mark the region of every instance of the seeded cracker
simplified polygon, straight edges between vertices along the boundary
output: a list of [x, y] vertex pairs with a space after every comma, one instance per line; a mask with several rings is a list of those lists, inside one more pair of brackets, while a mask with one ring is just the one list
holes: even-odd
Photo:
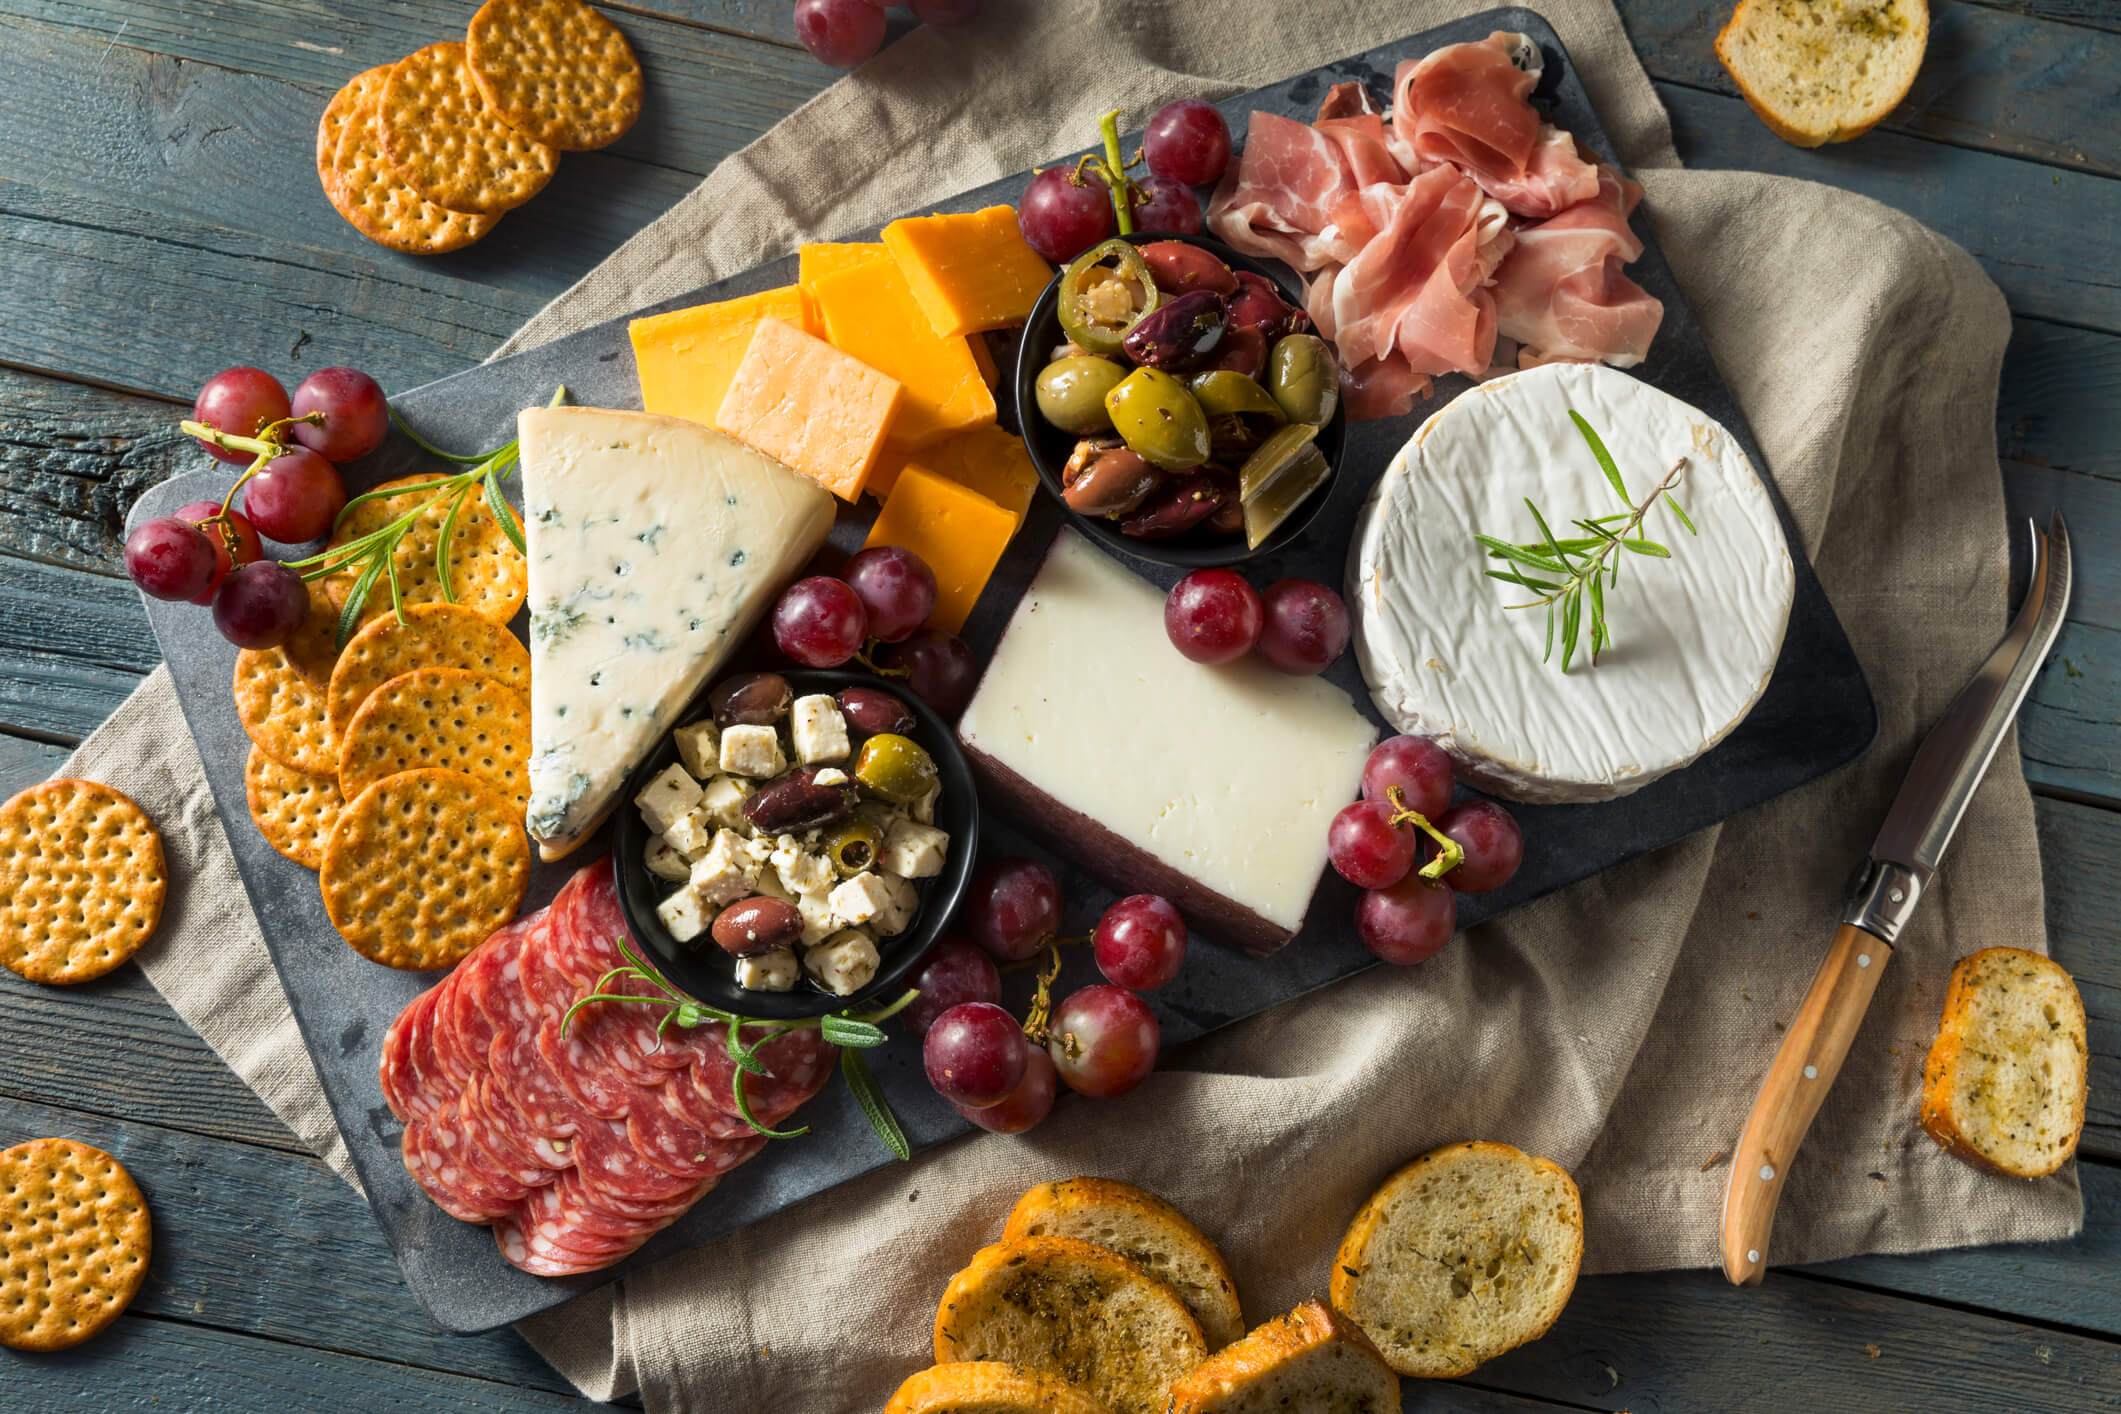
[[467, 773], [504, 795], [520, 815], [528, 801], [529, 710], [525, 695], [483, 674], [458, 668], [426, 668], [391, 679], [371, 694], [352, 720], [341, 748], [340, 791], [351, 800], [386, 776], [426, 767], [439, 767]]
[[380, 99], [391, 65], [381, 65], [363, 72], [348, 81], [330, 100], [319, 121], [316, 148], [316, 162], [320, 181], [335, 206], [341, 204], [332, 191], [338, 174], [334, 163], [341, 136], [364, 109], [372, 108]]
[[622, 31], [582, 0], [486, 0], [469, 23], [466, 48], [469, 67], [485, 99], [515, 128], [552, 147], [568, 151], [601, 148], [620, 138], [638, 118], [642, 102], [643, 72]]
[[402, 180], [382, 152], [376, 102], [372, 101], [344, 124], [329, 166], [320, 165], [320, 178], [332, 206], [364, 236], [388, 248], [411, 254], [438, 254], [460, 249], [483, 237], [500, 217], [459, 213], [430, 202]]
[[[460, 511], [451, 544], [450, 562], [456, 602], [502, 624], [511, 619], [522, 605], [527, 591], [527, 570], [522, 556], [512, 545], [479, 494], [472, 493]], [[402, 600], [407, 605], [445, 602], [436, 573], [436, 551], [448, 504], [445, 500], [427, 510], [399, 541], [393, 556]], [[428, 498], [415, 494], [364, 503], [348, 514], [330, 538], [333, 547], [350, 542], [405, 515]], [[387, 577], [378, 577], [363, 610], [364, 619], [391, 612]], [[440, 478], [416, 476], [384, 482], [377, 489], [414, 485]], [[351, 572], [332, 577], [341, 594], [355, 582]], [[336, 771], [336, 760], [324, 769]]]
[[558, 163], [556, 150], [513, 129], [485, 99], [465, 62], [465, 46], [452, 42], [429, 45], [398, 62], [386, 83], [379, 110], [383, 147], [390, 164], [410, 187], [432, 202], [455, 211], [496, 216], [526, 202], [548, 183]]
[[530, 688], [530, 662], [527, 647], [501, 624], [460, 604], [432, 603], [407, 607], [402, 625], [390, 614], [375, 615], [351, 638], [333, 671], [329, 691], [329, 717], [342, 736], [356, 712], [374, 690], [388, 680], [419, 668], [450, 667], [469, 669], [495, 679], [527, 696]]
[[0, 1152], [0, 1345], [23, 1351], [50, 1352], [75, 1346], [105, 1330], [128, 1306], [147, 1274], [153, 1240], [147, 1202], [129, 1173], [107, 1153], [76, 1141], [48, 1138], [21, 1143]]
[[329, 917], [350, 946], [373, 961], [408, 971], [451, 966], [517, 914], [527, 885], [531, 856], [519, 813], [492, 788], [456, 770], [424, 769], [392, 775], [374, 784], [347, 807], [328, 844], [318, 882]]
[[101, 977], [131, 958], [159, 923], [167, 888], [167, 874], [159, 833], [143, 810], [117, 790], [90, 780], [58, 779], [27, 788], [0, 807], [0, 962], [29, 981], [69, 985]]
[[312, 775], [337, 775], [340, 743], [327, 714], [328, 687], [336, 655], [337, 610], [333, 596], [311, 587], [309, 614], [288, 643], [278, 648], [241, 650], [236, 657], [233, 690], [239, 718], [254, 743], [285, 767]]
[[326, 843], [345, 803], [335, 778], [293, 771], [253, 745], [246, 763], [245, 778], [248, 807], [253, 820], [265, 840], [280, 854], [313, 871], [320, 867]]

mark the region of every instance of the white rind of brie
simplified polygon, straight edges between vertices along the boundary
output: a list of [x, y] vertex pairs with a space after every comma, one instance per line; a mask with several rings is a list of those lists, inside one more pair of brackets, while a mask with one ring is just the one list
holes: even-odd
[[736, 649], [782, 585], [813, 556], [834, 522], [834, 501], [818, 484], [720, 432], [685, 420], [637, 412], [564, 407], [526, 409], [519, 416], [530, 622], [532, 738], [527, 825], [545, 860], [560, 858], [583, 842], [609, 812], [625, 782], [707, 679]]
[[[1766, 687], [1780, 653], [1794, 591], [1792, 559], [1766, 487], [1731, 433], [1704, 413], [1628, 375], [1603, 366], [1562, 363], [1507, 375], [1470, 389], [1427, 420], [1389, 466], [1362, 510], [1348, 560], [1347, 591], [1359, 663], [1380, 713], [1401, 731], [1435, 738], [1457, 761], [1465, 778], [1495, 795], [1532, 804], [1616, 799], [1698, 759], [1743, 721]], [[1691, 536], [1666, 507], [1650, 511], [1641, 534], [1671, 549], [1670, 560], [1625, 553], [1605, 598], [1612, 643], [1590, 664], [1587, 612], [1574, 663], [1562, 674], [1559, 641], [1545, 662], [1546, 609], [1513, 607], [1537, 596], [1482, 573], [1493, 563], [1474, 539], [1476, 531], [1516, 544], [1540, 537], [1525, 499], [1537, 504], [1559, 537], [1572, 534], [1566, 522], [1625, 510], [1569, 416], [1573, 408], [1603, 439], [1634, 498], [1646, 495], [1683, 455], [1688, 463], [1673, 491], [1700, 533]]]

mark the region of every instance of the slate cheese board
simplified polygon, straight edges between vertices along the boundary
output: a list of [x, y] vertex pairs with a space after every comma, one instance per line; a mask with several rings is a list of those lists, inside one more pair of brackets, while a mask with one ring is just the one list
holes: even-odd
[[[243, 780], [249, 743], [230, 698], [235, 653], [197, 607], [147, 600], [148, 615], [177, 686], [249, 898], [366, 1193], [417, 1298], [443, 1327], [470, 1333], [517, 1321], [893, 1161], [837, 1082], [801, 1112], [812, 1133], [773, 1145], [625, 1263], [565, 1281], [536, 1278], [504, 1263], [488, 1230], [448, 1218], [419, 1190], [398, 1157], [399, 1125], [383, 1101], [376, 1072], [381, 1039], [398, 1011], [441, 975], [394, 972], [357, 956], [329, 926], [312, 873], [274, 853], [250, 823]], [[1779, 664], [1765, 695], [1741, 727], [1699, 762], [1621, 800], [1592, 806], [1513, 807], [1528, 840], [1523, 871], [1503, 890], [1461, 901], [1464, 927], [1662, 846], [1825, 775], [1863, 754], [1877, 733], [1877, 712], [1861, 670], [1777, 496], [1796, 571], [1796, 595]], [[575, 405], [635, 408], [640, 403], [624, 318], [397, 395], [396, 408], [430, 443], [465, 452], [511, 440], [517, 410], [546, 402], [562, 384]], [[1374, 965], [1350, 925], [1356, 892], [1328, 871], [1299, 937], [1265, 961], [1196, 938], [1181, 978], [1150, 997], [1167, 1049]], [[1500, 29], [1530, 34], [1547, 62], [1535, 104], [1610, 162], [1614, 154], [1556, 35], [1538, 14], [1511, 7], [1452, 22], [1219, 104], [1238, 138], [1255, 108], [1309, 121], [1330, 84], [1359, 79], [1386, 96], [1398, 61]], [[1410, 417], [1351, 425], [1343, 471], [1305, 537], [1285, 553], [1248, 568], [1255, 583], [1298, 574], [1338, 585], [1355, 517], [1368, 490], [1418, 423], [1468, 383], [1450, 378]], [[1770, 473], [1640, 212], [1634, 223], [1647, 248], [1628, 273], [1665, 304], [1665, 320], [1648, 359], [1632, 373], [1718, 418]], [[984, 662], [1065, 518], [1042, 492], [963, 633]], [[915, 1149], [931, 1147], [969, 1129], [926, 1085], [916, 1045], [899, 1036], [870, 1060]], [[1061, 877], [1070, 929], [1088, 928], [1114, 892], [1021, 835], [992, 808], [982, 817], [983, 850], [1044, 857]], [[219, 467], [174, 477], [140, 498], [134, 523], [226, 490], [233, 470]], [[636, 313], [651, 313], [793, 283], [793, 255]], [[354, 469], [349, 489], [440, 466], [395, 432], [384, 449]], [[930, 209], [956, 212], [1016, 201], [1028, 172], [961, 194]], [[600, 846], [535, 870], [525, 908], [541, 907]], [[842, 507], [831, 540], [841, 552], [859, 547], [876, 503]], [[1370, 704], [1351, 653], [1327, 672], [1367, 712]], [[1095, 963], [1076, 949], [1056, 994], [1092, 978]], [[1139, 562], [1129, 567], [1164, 586], [1179, 572]], [[1015, 426], [1007, 378], [1002, 381], [1002, 420]], [[1015, 360], [997, 338], [994, 353], [1004, 369]]]

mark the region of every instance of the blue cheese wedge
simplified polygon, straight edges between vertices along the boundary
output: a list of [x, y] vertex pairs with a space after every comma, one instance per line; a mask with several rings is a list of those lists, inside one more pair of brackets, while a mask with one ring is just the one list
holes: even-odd
[[709, 677], [740, 644], [780, 588], [819, 549], [833, 521], [834, 501], [818, 484], [719, 432], [681, 419], [631, 412], [565, 407], [527, 409], [519, 415], [529, 585], [532, 729], [527, 826], [546, 860], [561, 858], [584, 842], [612, 809], [627, 779]]

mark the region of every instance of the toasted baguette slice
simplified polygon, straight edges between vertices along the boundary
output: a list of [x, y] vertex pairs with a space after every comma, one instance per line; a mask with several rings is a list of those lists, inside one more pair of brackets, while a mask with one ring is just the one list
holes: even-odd
[[1330, 1300], [1364, 1329], [1395, 1371], [1413, 1377], [1446, 1378], [1466, 1374], [1485, 1361], [1547, 1333], [1572, 1293], [1582, 1257], [1583, 1213], [1578, 1187], [1561, 1167], [1500, 1142], [1455, 1143], [1425, 1154], [1393, 1174], [1359, 1211], [1337, 1254], [1330, 1284]]
[[1243, 1316], [1228, 1268], [1216, 1247], [1191, 1221], [1165, 1201], [1133, 1185], [1099, 1178], [1082, 1177], [1042, 1184], [1026, 1192], [1008, 1216], [1003, 1239], [1047, 1235], [1077, 1237], [1121, 1254], [1176, 1290], [1199, 1323], [1209, 1350], [1219, 1350], [1244, 1334]]
[[2074, 1154], [2085, 1118], [2088, 1062], [2086, 1013], [2071, 975], [2047, 957], [2017, 948], [1993, 947], [1960, 959], [1950, 974], [1939, 1031], [1925, 1063], [1921, 1124], [1945, 1150], [1982, 1169], [2008, 1176], [2035, 1178], [2054, 1173]]
[[1062, 1379], [1040, 1371], [996, 1362], [962, 1362], [935, 1366], [906, 1379], [886, 1406], [882, 1414], [1112, 1414], [1107, 1408]]
[[1088, 1242], [1066, 1237], [1029, 1237], [1002, 1242], [983, 1249], [948, 1283], [933, 1328], [936, 1362], [1001, 1361], [1055, 1374], [1119, 1414], [1162, 1414], [1170, 1382], [1202, 1361], [1207, 1352], [1198, 1324], [1173, 1289], [1123, 1257]]
[[1402, 1406], [1399, 1379], [1363, 1330], [1328, 1304], [1314, 1299], [1264, 1324], [1216, 1354], [1174, 1384], [1168, 1414], [1398, 1414]]
[[1715, 42], [1716, 53], [1754, 112], [1779, 137], [1802, 148], [1850, 140], [1873, 127], [1906, 97], [1923, 59], [1930, 25], [1926, 0], [1741, 0]]

